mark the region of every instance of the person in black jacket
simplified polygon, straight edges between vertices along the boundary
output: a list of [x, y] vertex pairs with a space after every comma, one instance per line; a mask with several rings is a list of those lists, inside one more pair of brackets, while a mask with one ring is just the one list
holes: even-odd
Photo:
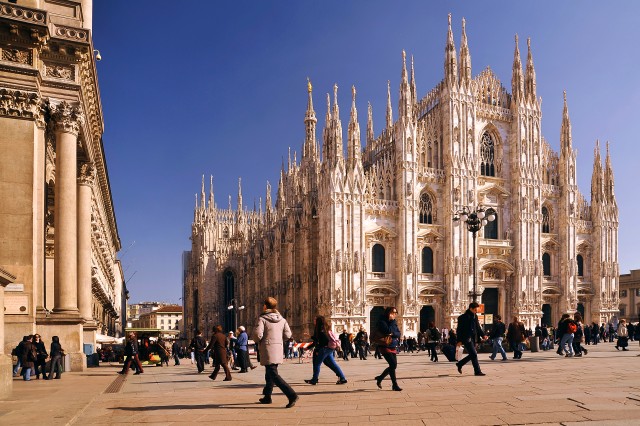
[[137, 372], [133, 375], [138, 375], [144, 373], [142, 366], [139, 359], [139, 348], [137, 338], [135, 332], [131, 332], [128, 339], [127, 343], [125, 347], [125, 354], [126, 358], [124, 362], [123, 369], [117, 373], [126, 375], [128, 372], [132, 362], [134, 363], [135, 367], [137, 367]]
[[387, 336], [391, 336], [391, 343], [382, 345], [378, 341], [378, 347], [381, 354], [388, 363], [388, 367], [384, 370], [380, 376], [375, 377], [378, 388], [382, 389], [381, 382], [388, 374], [392, 382], [392, 390], [397, 391], [403, 390], [398, 386], [396, 378], [397, 358], [397, 349], [401, 334], [396, 322], [396, 317], [398, 312], [395, 307], [387, 307], [382, 318], [377, 325], [377, 335], [380, 338]]
[[196, 336], [194, 342], [194, 349], [196, 362], [198, 373], [202, 373], [204, 370], [204, 361], [207, 344], [200, 330], [196, 330]]
[[36, 379], [40, 379], [40, 373], [46, 381], [47, 378], [46, 373], [46, 360], [48, 356], [45, 345], [41, 340], [41, 336], [38, 334], [34, 335], [33, 343], [36, 347], [37, 357], [34, 367]]
[[490, 357], [491, 360], [495, 360], [497, 353], [500, 352], [503, 361], [507, 361], [507, 356], [503, 347], [502, 343], [506, 328], [505, 324], [501, 321], [501, 317], [498, 313], [494, 317], [495, 320], [494, 325], [490, 333], [489, 337], [492, 341], [493, 347], [493, 351]]
[[475, 375], [482, 376], [486, 375], [480, 369], [477, 353], [475, 345], [481, 339], [485, 340], [486, 336], [480, 325], [476, 314], [479, 306], [477, 302], [471, 302], [467, 311], [458, 317], [457, 333], [457, 347], [464, 346], [468, 355], [455, 364], [460, 374], [462, 373], [462, 368], [467, 362], [471, 361], [473, 366]]
[[175, 341], [172, 346], [172, 355], [174, 359], [174, 366], [180, 365], [179, 355], [181, 348], [179, 343], [177, 342], [179, 341]]
[[[52, 379], [60, 379], [62, 372], [62, 362], [63, 350], [59, 341], [59, 336], [52, 336], [52, 342], [50, 348], [50, 357], [51, 357], [49, 369], [49, 375], [45, 379], [49, 380]], [[56, 373], [54, 378], [53, 375], [54, 371]]]

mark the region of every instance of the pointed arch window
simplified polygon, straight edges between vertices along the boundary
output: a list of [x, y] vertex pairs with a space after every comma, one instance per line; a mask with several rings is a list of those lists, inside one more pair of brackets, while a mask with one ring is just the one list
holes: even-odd
[[424, 247], [422, 251], [422, 273], [427, 274], [433, 274], [433, 252], [431, 248], [429, 247]]
[[551, 258], [549, 254], [548, 253], [544, 253], [542, 257], [543, 269], [543, 275], [546, 276], [551, 276]]
[[377, 273], [385, 273], [385, 248], [380, 244], [375, 244], [372, 249], [372, 272]]
[[577, 265], [577, 274], [579, 277], [583, 277], [584, 275], [584, 263], [582, 255], [577, 255], [576, 259]]
[[435, 210], [433, 206], [433, 200], [431, 196], [427, 193], [423, 193], [420, 198], [419, 213], [419, 223], [428, 224], [433, 224], [434, 214]]
[[493, 139], [489, 133], [487, 131], [482, 135], [480, 151], [481, 161], [481, 175], [486, 176], [495, 176], [495, 166], [494, 162], [495, 158], [495, 144]]
[[498, 239], [498, 222], [499, 218], [497, 213], [494, 213], [495, 216], [495, 220], [487, 223], [484, 228], [484, 238], [487, 239]]
[[546, 206], [545, 208], [543, 205], [542, 210], [542, 233], [550, 233], [550, 220], [549, 211]]
[[223, 230], [223, 238], [228, 239], [229, 237], [229, 229], [226, 225]]

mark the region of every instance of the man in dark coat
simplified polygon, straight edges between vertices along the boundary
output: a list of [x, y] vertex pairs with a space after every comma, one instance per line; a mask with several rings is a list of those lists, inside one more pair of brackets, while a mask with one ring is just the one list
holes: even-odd
[[125, 354], [126, 358], [124, 362], [123, 369], [117, 373], [127, 375], [132, 362], [137, 370], [133, 375], [138, 375], [144, 372], [141, 364], [139, 358], [139, 347], [137, 339], [137, 335], [133, 332], [131, 332], [128, 337], [128, 340], [125, 347]]
[[475, 375], [482, 376], [486, 375], [480, 369], [477, 353], [475, 346], [476, 342], [487, 339], [480, 325], [476, 314], [479, 306], [479, 304], [473, 301], [466, 312], [458, 317], [458, 323], [456, 332], [457, 338], [457, 347], [464, 346], [468, 355], [456, 363], [457, 368], [460, 374], [462, 373], [462, 368], [467, 362], [471, 361], [473, 366]]
[[200, 330], [196, 330], [196, 336], [194, 340], [194, 350], [196, 361], [198, 373], [204, 372], [204, 363], [205, 353], [207, 345], [205, 340]]
[[216, 325], [213, 329], [214, 333], [209, 344], [205, 349], [205, 352], [211, 350], [214, 368], [212, 374], [208, 377], [214, 380], [216, 379], [220, 369], [222, 367], [225, 373], [225, 379], [222, 381], [231, 381], [232, 379], [230, 370], [228, 364], [227, 352], [228, 342], [226, 335], [222, 331], [222, 325]]
[[349, 340], [349, 336], [345, 328], [339, 336], [340, 341], [341, 343], [341, 347], [343, 359], [344, 360], [348, 361], [349, 359], [349, 353], [351, 352], [350, 348], [351, 344]]
[[179, 341], [175, 341], [172, 346], [172, 355], [174, 359], [174, 364], [175, 366], [180, 365], [179, 356], [179, 355], [181, 348], [179, 343], [177, 342]]

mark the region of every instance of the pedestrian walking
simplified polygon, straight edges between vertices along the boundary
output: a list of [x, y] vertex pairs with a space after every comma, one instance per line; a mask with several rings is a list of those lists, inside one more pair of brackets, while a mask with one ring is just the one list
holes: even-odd
[[268, 297], [264, 300], [263, 311], [258, 320], [254, 333], [254, 340], [259, 344], [260, 364], [265, 367], [265, 386], [263, 390], [263, 398], [258, 399], [261, 404], [272, 404], [272, 394], [274, 386], [278, 386], [288, 399], [288, 403], [285, 408], [290, 408], [294, 406], [299, 398], [296, 393], [278, 373], [278, 365], [284, 362], [283, 340], [291, 337], [292, 333], [288, 323], [280, 314], [277, 309], [277, 300], [272, 297]]
[[198, 373], [202, 373], [204, 370], [204, 361], [207, 344], [200, 330], [196, 330], [196, 336], [194, 340], [194, 351], [197, 369]]
[[130, 332], [125, 348], [125, 354], [126, 358], [124, 362], [123, 369], [117, 373], [127, 375], [132, 362], [137, 371], [133, 375], [138, 375], [144, 373], [142, 366], [139, 359], [139, 347], [137, 339], [137, 336], [135, 332]]
[[176, 340], [172, 345], [172, 355], [174, 359], [174, 366], [176, 366], [180, 365], [180, 360], [179, 356], [181, 349], [180, 344]]
[[618, 326], [617, 333], [618, 339], [615, 347], [618, 351], [622, 348], [623, 351], [628, 351], [627, 347], [628, 345], [628, 329], [626, 325], [626, 319], [621, 319]]
[[345, 328], [339, 336], [339, 337], [341, 344], [342, 356], [343, 360], [348, 361], [349, 361], [350, 348], [349, 335], [346, 330]]
[[310, 347], [313, 347], [313, 354], [312, 358], [313, 370], [313, 375], [311, 379], [305, 379], [305, 382], [312, 385], [316, 385], [318, 383], [320, 368], [323, 363], [335, 373], [338, 378], [337, 384], [339, 385], [348, 383], [342, 371], [335, 361], [334, 356], [335, 347], [330, 347], [329, 343], [332, 339], [329, 335], [329, 328], [323, 316], [317, 316], [315, 320], [314, 333], [312, 337], [312, 343]]
[[513, 359], [522, 359], [522, 353], [520, 346], [524, 341], [526, 337], [525, 332], [524, 324], [520, 322], [517, 316], [514, 316], [512, 321], [509, 325], [506, 337], [509, 342], [509, 344], [513, 351], [514, 352]]
[[246, 373], [249, 369], [253, 370], [256, 367], [252, 365], [250, 360], [248, 348], [248, 335], [244, 326], [240, 326], [237, 331], [238, 331], [238, 336], [236, 344], [236, 364], [239, 364], [240, 369], [239, 373]]
[[507, 356], [503, 347], [502, 343], [505, 333], [506, 327], [499, 314], [494, 315], [494, 324], [489, 336], [492, 341], [492, 346], [493, 350], [490, 359], [495, 360], [497, 353], [500, 352], [503, 361], [507, 361]]
[[377, 343], [381, 355], [389, 365], [380, 375], [375, 377], [378, 388], [382, 389], [382, 382], [387, 375], [390, 377], [392, 384], [392, 390], [397, 391], [403, 390], [398, 385], [396, 376], [398, 347], [400, 342], [400, 338], [401, 334], [397, 325], [396, 319], [398, 312], [395, 307], [387, 307], [384, 312], [383, 316], [377, 324], [375, 343]]
[[573, 357], [574, 354], [573, 347], [574, 332], [577, 331], [577, 326], [576, 324], [569, 314], [565, 313], [562, 316], [560, 321], [558, 325], [557, 333], [560, 338], [560, 343], [557, 351], [558, 355], [563, 355], [564, 352], [565, 357]]
[[427, 347], [430, 354], [430, 360], [434, 362], [438, 362], [437, 347], [438, 342], [441, 340], [441, 334], [439, 330], [435, 327], [435, 323], [431, 320], [428, 324], [428, 328], [425, 334], [428, 335], [427, 340]]
[[228, 340], [226, 336], [223, 332], [223, 329], [221, 325], [217, 325], [213, 327], [213, 335], [208, 345], [205, 349], [205, 351], [211, 351], [213, 360], [214, 369], [212, 373], [209, 377], [210, 379], [215, 380], [216, 379], [220, 369], [222, 367], [225, 373], [225, 379], [222, 381], [231, 381], [232, 379], [228, 363]]
[[485, 333], [480, 326], [477, 315], [477, 311], [479, 307], [479, 303], [471, 302], [466, 312], [458, 317], [458, 323], [456, 332], [457, 338], [457, 347], [464, 346], [467, 352], [467, 356], [455, 363], [460, 375], [462, 372], [462, 368], [467, 362], [471, 361], [474, 369], [475, 376], [483, 376], [486, 374], [481, 371], [475, 346], [478, 341], [486, 339]]
[[574, 338], [572, 342], [572, 346], [574, 351], [574, 356], [581, 357], [583, 354], [586, 355], [588, 354], [588, 350], [581, 345], [585, 339], [584, 328], [582, 323], [583, 319], [580, 313], [576, 312], [574, 315], [574, 321], [576, 325], [576, 330], [574, 334]]
[[[59, 341], [59, 336], [53, 336], [49, 351], [50, 357], [49, 376], [48, 374], [47, 380], [56, 379], [61, 379], [62, 371], [62, 359], [64, 355], [64, 351]], [[53, 375], [55, 372], [55, 378]]]

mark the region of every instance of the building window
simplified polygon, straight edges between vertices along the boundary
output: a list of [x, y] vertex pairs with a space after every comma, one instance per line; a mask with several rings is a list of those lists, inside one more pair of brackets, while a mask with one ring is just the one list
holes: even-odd
[[626, 298], [627, 296], [627, 290], [620, 290], [620, 297], [622, 298]]
[[423, 193], [420, 198], [419, 215], [419, 222], [423, 224], [433, 224], [433, 211], [434, 213], [432, 198], [429, 194]]
[[495, 176], [495, 167], [494, 163], [495, 153], [495, 145], [493, 140], [489, 133], [485, 132], [482, 137], [481, 144], [481, 175], [486, 176]]
[[551, 259], [549, 254], [548, 253], [544, 253], [542, 257], [543, 267], [543, 275], [546, 276], [550, 276], [551, 274]]
[[164, 324], [164, 320], [162, 318], [160, 321], [160, 324]]
[[546, 207], [542, 207], [542, 233], [550, 233], [550, 223], [549, 212], [547, 208]]
[[372, 272], [376, 273], [377, 272], [385, 272], [385, 251], [384, 247], [380, 244], [375, 244], [372, 249]]
[[422, 251], [422, 273], [429, 274], [433, 274], [433, 252], [431, 248], [429, 247], [425, 247]]
[[637, 290], [636, 288], [635, 294], [636, 292], [636, 296], [640, 296], [640, 288], [639, 288]]
[[498, 239], [498, 222], [499, 218], [497, 213], [494, 213], [495, 217], [494, 221], [488, 222], [487, 224], [484, 228], [484, 235], [485, 239]]
[[577, 267], [578, 271], [577, 274], [579, 277], [583, 277], [584, 275], [584, 264], [582, 255], [577, 255], [576, 259], [577, 263]]
[[622, 317], [626, 316], [626, 307], [622, 305], [620, 306], [619, 307], [619, 315]]

